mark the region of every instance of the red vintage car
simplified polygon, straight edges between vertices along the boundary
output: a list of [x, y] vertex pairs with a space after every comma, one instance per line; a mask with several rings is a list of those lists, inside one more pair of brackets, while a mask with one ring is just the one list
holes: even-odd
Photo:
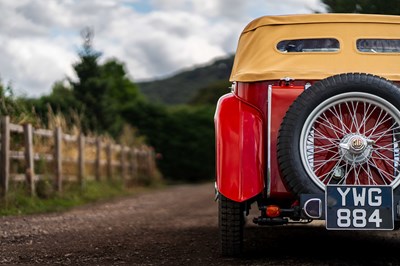
[[252, 221], [259, 225], [272, 226], [293, 223], [308, 223], [314, 220], [323, 220], [327, 230], [392, 230], [398, 226], [400, 215], [400, 16], [348, 14], [309, 14], [305, 15], [267, 16], [256, 19], [246, 26], [240, 37], [230, 78], [232, 91], [218, 100], [215, 116], [216, 148], [216, 188], [219, 210], [219, 225], [222, 253], [226, 255], [240, 255], [242, 250], [245, 219], [253, 205], [257, 205], [260, 213]]

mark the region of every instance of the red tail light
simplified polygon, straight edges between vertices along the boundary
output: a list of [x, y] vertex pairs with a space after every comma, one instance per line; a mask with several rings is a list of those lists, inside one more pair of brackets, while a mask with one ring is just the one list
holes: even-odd
[[280, 216], [281, 212], [279, 207], [275, 205], [268, 205], [266, 209], [266, 213], [267, 217], [276, 217]]

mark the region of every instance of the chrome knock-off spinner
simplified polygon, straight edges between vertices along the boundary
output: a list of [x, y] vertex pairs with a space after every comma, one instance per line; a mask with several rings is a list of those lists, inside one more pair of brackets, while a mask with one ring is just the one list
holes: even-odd
[[370, 157], [373, 147], [374, 141], [367, 138], [361, 135], [357, 134], [351, 134], [344, 137], [341, 141], [339, 145], [339, 149], [340, 153], [345, 161], [349, 164], [353, 165], [354, 164], [358, 165], [367, 162]]

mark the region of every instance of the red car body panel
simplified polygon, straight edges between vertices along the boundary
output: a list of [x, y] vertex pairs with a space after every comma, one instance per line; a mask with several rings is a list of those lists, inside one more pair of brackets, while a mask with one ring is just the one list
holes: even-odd
[[265, 191], [266, 196], [272, 198], [292, 198], [292, 194], [287, 190], [280, 176], [277, 158], [277, 141], [280, 124], [290, 105], [304, 89], [304, 85], [287, 84], [277, 81], [272, 83], [264, 82], [254, 82], [250, 83], [242, 82], [237, 83], [234, 92], [223, 96], [219, 99], [214, 119], [216, 132], [216, 183], [218, 191], [226, 197], [234, 201], [243, 202]]
[[268, 196], [272, 198], [290, 198], [291, 194], [286, 188], [280, 176], [277, 155], [277, 146], [279, 129], [284, 117], [289, 107], [292, 103], [304, 90], [304, 86], [291, 86], [270, 86], [269, 91], [269, 112], [271, 113], [270, 118], [270, 123], [268, 127], [269, 132], [268, 133], [269, 144], [268, 151], [269, 156], [268, 161], [268, 167], [270, 175], [269, 178]]
[[235, 201], [242, 202], [255, 196], [264, 190], [264, 171], [265, 167], [264, 152], [264, 144], [263, 137], [265, 132], [262, 114], [256, 109], [232, 94], [228, 94], [220, 98], [217, 107], [215, 117], [216, 141], [216, 154], [217, 160], [216, 165], [217, 177], [216, 181], [218, 190], [222, 195]]

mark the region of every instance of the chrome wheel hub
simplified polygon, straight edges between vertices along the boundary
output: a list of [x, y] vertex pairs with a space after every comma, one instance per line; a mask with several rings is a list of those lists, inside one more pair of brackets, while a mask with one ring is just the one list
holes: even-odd
[[339, 147], [339, 151], [343, 158], [347, 163], [352, 165], [354, 164], [358, 165], [367, 162], [371, 155], [373, 147], [374, 141], [369, 139], [364, 136], [357, 134], [349, 134], [343, 138], [340, 142]]

